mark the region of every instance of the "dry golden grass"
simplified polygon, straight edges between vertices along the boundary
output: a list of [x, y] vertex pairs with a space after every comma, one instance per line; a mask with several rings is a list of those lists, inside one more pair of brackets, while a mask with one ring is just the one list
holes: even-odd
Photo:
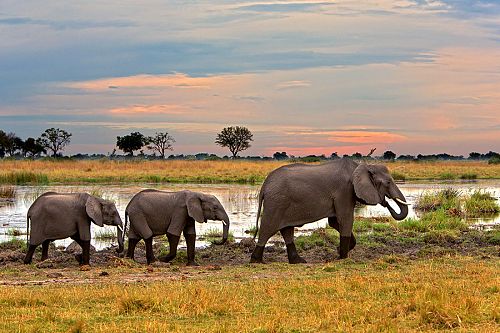
[[52, 284], [40, 286], [0, 286], [0, 330], [7, 332], [265, 332], [373, 332], [384, 331], [414, 332], [444, 330], [475, 332], [497, 332], [500, 324], [500, 267], [498, 258], [486, 260], [466, 257], [447, 257], [422, 261], [410, 261], [390, 256], [367, 264], [359, 264], [348, 261], [330, 263], [326, 266], [274, 264], [259, 266], [226, 267], [221, 271], [202, 272], [185, 268], [178, 272], [165, 271], [163, 281], [150, 282], [120, 283], [118, 269], [110, 270], [110, 276], [102, 279], [103, 283], [85, 284]]
[[[66, 160], [61, 161], [41, 160], [32, 161], [28, 160], [17, 161], [3, 160], [0, 164], [0, 183], [20, 184], [32, 182], [37, 183], [78, 183], [85, 182], [90, 183], [155, 182], [182, 182], [215, 183], [227, 182], [246, 183], [255, 183], [262, 182], [269, 172], [289, 162], [275, 161], [192, 161], [178, 160], [156, 161], [112, 161], [108, 160], [88, 161], [82, 160], [78, 161]], [[387, 163], [388, 168], [393, 172], [408, 179], [441, 179], [460, 178], [465, 175], [470, 178], [473, 174], [479, 178], [500, 178], [500, 164], [489, 164], [485, 162], [464, 162], [403, 162]]]

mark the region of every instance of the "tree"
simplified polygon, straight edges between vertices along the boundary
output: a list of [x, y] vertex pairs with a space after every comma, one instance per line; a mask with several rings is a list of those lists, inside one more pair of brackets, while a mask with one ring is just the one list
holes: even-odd
[[273, 158], [277, 160], [285, 160], [289, 158], [286, 152], [276, 152], [273, 154]]
[[30, 137], [26, 139], [22, 148], [23, 154], [25, 157], [29, 155], [29, 156], [33, 157], [41, 155], [42, 153], [46, 153], [46, 151], [44, 147], [40, 142], [40, 140], [37, 140], [31, 137]]
[[341, 158], [339, 157], [337, 152], [335, 152], [331, 154], [330, 157], [332, 159], [337, 159]]
[[0, 157], [4, 157], [6, 153], [10, 156], [14, 156], [15, 155], [17, 151], [21, 150], [24, 143], [22, 139], [15, 135], [16, 134], [12, 132], [8, 133], [3, 132], [5, 131], [0, 130]]
[[140, 149], [148, 144], [148, 140], [144, 135], [139, 132], [134, 132], [130, 134], [122, 137], [117, 136], [117, 142], [116, 144], [118, 148], [124, 152], [130, 154], [128, 155], [133, 156], [133, 152]]
[[231, 153], [233, 158], [237, 157], [238, 153], [251, 147], [250, 141], [253, 141], [253, 135], [249, 129], [245, 127], [236, 126], [234, 127], [225, 127], [216, 137], [215, 143], [223, 147], [228, 147]]
[[68, 145], [69, 145], [72, 134], [64, 130], [57, 128], [50, 128], [45, 130], [37, 141], [47, 150], [52, 152], [52, 157], [57, 157], [58, 153], [59, 153]]
[[161, 133], [155, 132], [155, 136], [151, 136], [147, 138], [148, 144], [147, 148], [154, 151], [159, 153], [162, 159], [166, 158], [165, 157], [165, 151], [168, 150], [173, 150], [173, 146], [171, 145], [176, 141], [173, 137], [168, 134], [168, 132]]
[[394, 160], [396, 158], [396, 154], [394, 152], [390, 151], [385, 151], [383, 154], [382, 158], [385, 160]]

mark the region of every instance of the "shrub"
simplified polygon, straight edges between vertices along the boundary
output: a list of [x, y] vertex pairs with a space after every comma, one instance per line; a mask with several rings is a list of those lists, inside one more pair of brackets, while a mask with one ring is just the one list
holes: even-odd
[[465, 180], [473, 180], [477, 179], [477, 174], [471, 173], [465, 173], [460, 176], [460, 179]]
[[435, 211], [442, 208], [446, 210], [457, 211], [459, 212], [461, 210], [460, 205], [460, 191], [451, 188], [447, 188], [436, 193], [425, 192], [419, 196], [415, 204], [415, 209], [426, 212], [431, 211]]
[[0, 189], [0, 198], [7, 199], [11, 199], [15, 198], [16, 194], [16, 190], [14, 186], [1, 186]]

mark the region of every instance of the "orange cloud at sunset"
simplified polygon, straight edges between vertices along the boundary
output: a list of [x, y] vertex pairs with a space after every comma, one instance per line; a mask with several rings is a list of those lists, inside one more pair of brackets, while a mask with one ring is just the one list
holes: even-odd
[[182, 114], [187, 111], [189, 111], [189, 108], [179, 105], [133, 105], [126, 107], [114, 108], [108, 111], [112, 114], [142, 115], [145, 114]]
[[182, 88], [208, 88], [222, 80], [222, 76], [198, 77], [192, 77], [182, 73], [174, 73], [176, 74], [156, 75], [149, 75], [145, 74], [132, 76], [122, 77], [105, 78], [96, 80], [72, 83], [65, 84], [65, 86], [76, 89], [93, 90], [101, 90], [125, 88], [163, 88], [167, 87]]

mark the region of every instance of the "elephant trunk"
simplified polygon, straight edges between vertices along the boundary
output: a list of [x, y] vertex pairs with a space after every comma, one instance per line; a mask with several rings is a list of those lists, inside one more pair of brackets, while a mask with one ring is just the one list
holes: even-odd
[[117, 253], [122, 253], [124, 250], [124, 243], [123, 230], [122, 226], [117, 226], [117, 234], [118, 246]]
[[398, 188], [394, 185], [390, 192], [391, 199], [395, 201], [399, 208], [400, 212], [398, 213], [388, 204], [386, 202], [386, 207], [389, 211], [392, 216], [395, 220], [402, 220], [406, 218], [408, 214], [408, 204], [407, 204], [404, 196]]
[[229, 229], [230, 223], [229, 218], [226, 213], [222, 219], [223, 223], [223, 233], [222, 240], [219, 242], [215, 242], [216, 245], [223, 245], [228, 240], [229, 234]]

